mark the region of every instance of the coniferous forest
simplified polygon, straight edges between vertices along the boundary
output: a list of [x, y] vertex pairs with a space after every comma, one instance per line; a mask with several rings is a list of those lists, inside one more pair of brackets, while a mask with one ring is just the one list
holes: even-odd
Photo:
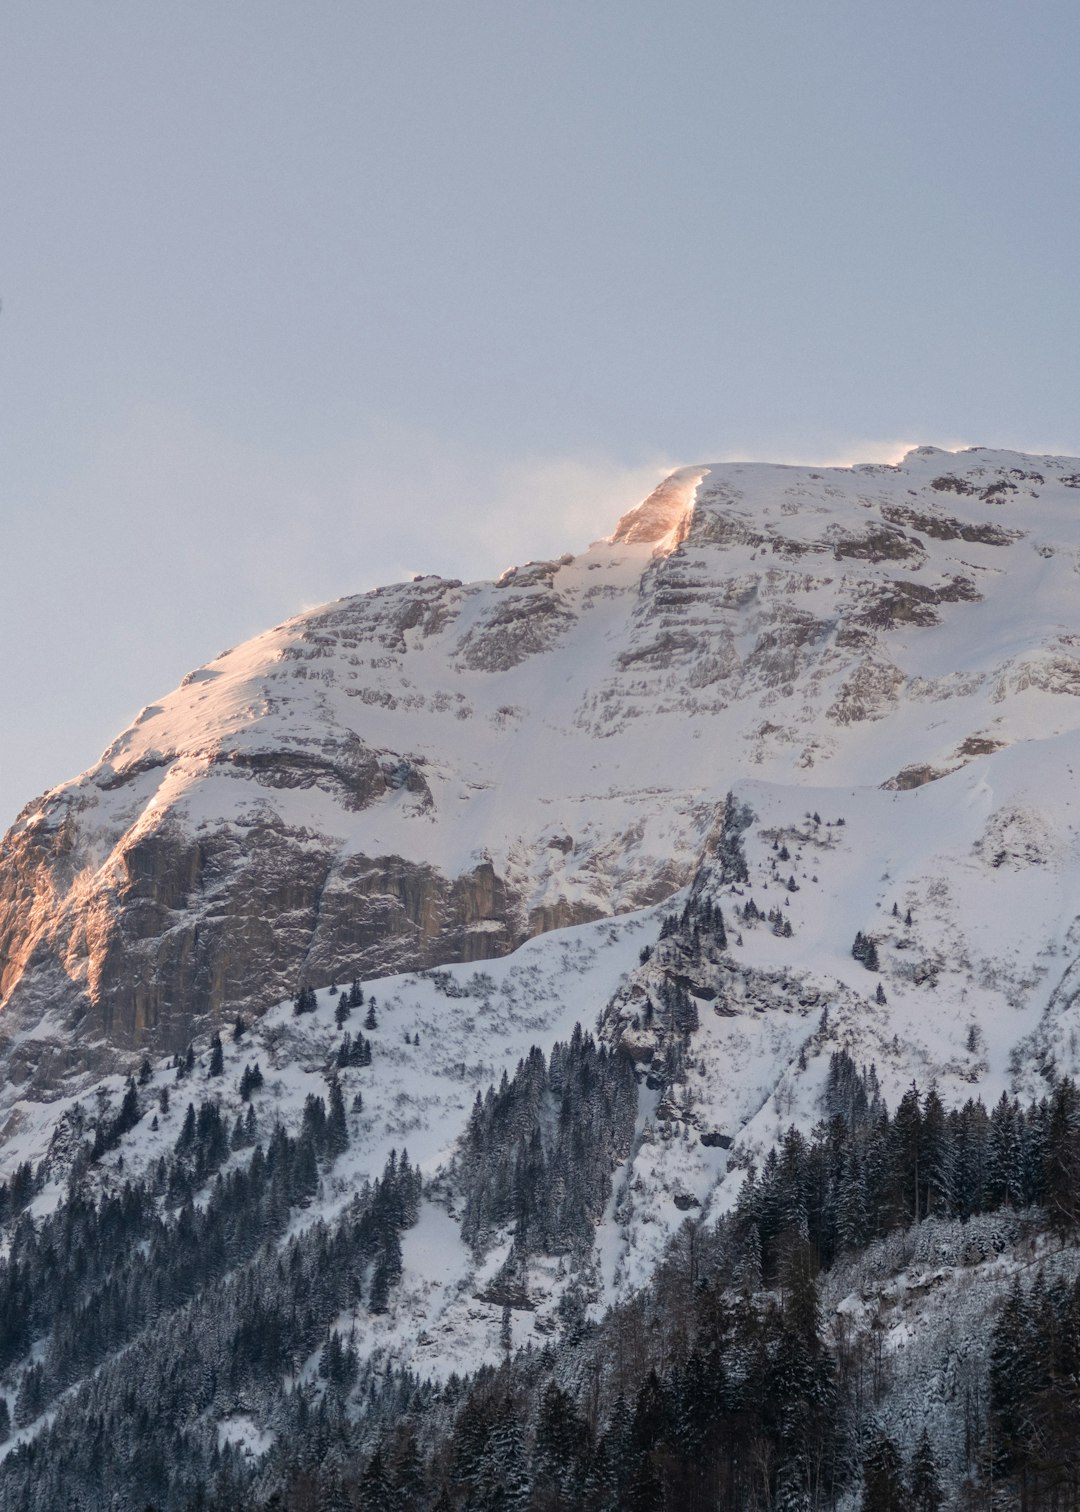
[[[10, 1508], [301, 1509], [561, 1509], [565, 1512], [652, 1512], [722, 1508], [1072, 1508], [1080, 1505], [1080, 1288], [1071, 1247], [1080, 1213], [1080, 1092], [1066, 1079], [1038, 1104], [970, 1102], [946, 1113], [936, 1094], [912, 1087], [893, 1111], [884, 1105], [873, 1070], [833, 1053], [818, 1126], [808, 1138], [794, 1128], [744, 1180], [735, 1208], [716, 1224], [687, 1219], [655, 1274], [631, 1300], [598, 1317], [590, 1306], [589, 1243], [635, 1131], [637, 1079], [631, 1060], [578, 1031], [547, 1058], [537, 1049], [474, 1106], [450, 1185], [429, 1200], [457, 1203], [464, 1238], [480, 1258], [501, 1233], [512, 1241], [484, 1300], [504, 1309], [503, 1363], [439, 1383], [374, 1364], [362, 1347], [364, 1332], [390, 1304], [402, 1270], [402, 1235], [417, 1221], [424, 1186], [404, 1149], [333, 1218], [289, 1231], [348, 1142], [348, 1124], [335, 1066], [327, 1071], [327, 1098], [309, 1096], [298, 1132], [261, 1127], [253, 1106], [228, 1130], [213, 1099], [190, 1100], [172, 1155], [117, 1194], [91, 1200], [83, 1176], [104, 1149], [150, 1112], [133, 1078], [118, 1112], [86, 1146], [64, 1202], [36, 1222], [25, 1212], [41, 1176], [25, 1166], [0, 1191], [8, 1251], [0, 1266], [0, 1370], [19, 1373], [12, 1430], [50, 1413], [47, 1426], [0, 1464], [0, 1500]], [[845, 1334], [821, 1303], [833, 1273], [855, 1274], [875, 1246], [934, 1232], [972, 1265], [1025, 1252], [1000, 1296], [978, 1370], [916, 1431], [890, 1410], [890, 1364], [869, 1334]], [[509, 1318], [529, 1309], [529, 1263], [555, 1256], [577, 1276], [563, 1294], [558, 1332], [513, 1350]], [[254, 1459], [215, 1430], [231, 1414], [256, 1422], [271, 1447]]]

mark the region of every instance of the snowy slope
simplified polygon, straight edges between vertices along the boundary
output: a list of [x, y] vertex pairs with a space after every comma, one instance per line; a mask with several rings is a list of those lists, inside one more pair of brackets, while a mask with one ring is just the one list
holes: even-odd
[[[733, 1202], [748, 1162], [760, 1160], [793, 1122], [808, 1131], [821, 1116], [820, 1097], [832, 1052], [845, 1049], [859, 1065], [875, 1064], [885, 1100], [893, 1109], [914, 1079], [924, 1091], [935, 1085], [947, 1107], [977, 1096], [989, 1107], [1006, 1091], [1026, 1099], [1044, 1095], [1053, 1076], [1080, 1075], [1080, 801], [1070, 777], [1080, 766], [1080, 737], [1072, 733], [1005, 749], [919, 789], [799, 788], [748, 781], [736, 786], [735, 798], [755, 815], [743, 835], [749, 881], [722, 883], [710, 872], [703, 890], [724, 909], [729, 948], [711, 963], [683, 950], [678, 937], [658, 944], [651, 959], [620, 989], [605, 1015], [605, 1030], [641, 1051], [663, 1045], [663, 1031], [636, 1028], [665, 977], [684, 974], [699, 993], [700, 1027], [692, 1037], [685, 1074], [665, 1095], [665, 1119], [654, 1142], [638, 1152], [636, 1177], [644, 1232], [628, 1241], [655, 1257], [682, 1216], [672, 1201], [678, 1192], [695, 1196], [704, 1211], [721, 1212]], [[791, 938], [778, 936], [766, 922], [744, 923], [739, 915], [751, 898], [762, 913], [778, 907], [793, 929]], [[881, 970], [870, 972], [850, 954], [857, 930], [875, 940]], [[704, 1133], [733, 1141], [729, 1152], [700, 1140]]]
[[[567, 1042], [577, 1022], [593, 1028], [598, 1012], [637, 964], [642, 945], [655, 937], [661, 917], [652, 909], [610, 920], [563, 930], [527, 944], [510, 957], [473, 966], [387, 978], [364, 986], [377, 1003], [377, 1028], [363, 1030], [360, 1010], [337, 1026], [330, 988], [317, 992], [317, 1010], [297, 1017], [289, 1000], [271, 1009], [240, 1038], [223, 1035], [224, 1073], [211, 1077], [207, 1042], [203, 1041], [194, 1073], [180, 1081], [170, 1059], [159, 1060], [139, 1089], [143, 1118], [86, 1177], [95, 1192], [119, 1191], [127, 1181], [143, 1179], [175, 1147], [189, 1103], [218, 1102], [228, 1127], [248, 1110], [238, 1088], [244, 1067], [259, 1064], [265, 1083], [251, 1098], [264, 1146], [277, 1123], [295, 1134], [309, 1093], [326, 1098], [330, 1076], [339, 1077], [349, 1114], [349, 1147], [324, 1178], [317, 1200], [294, 1215], [292, 1231], [335, 1216], [364, 1185], [381, 1175], [391, 1151], [406, 1152], [434, 1189], [417, 1225], [404, 1236], [405, 1274], [388, 1318], [364, 1317], [364, 1351], [384, 1350], [436, 1376], [471, 1369], [497, 1351], [501, 1307], [475, 1299], [506, 1253], [506, 1243], [497, 1244], [479, 1269], [460, 1238], [448, 1176], [475, 1096], [513, 1072], [532, 1046]], [[37, 1217], [52, 1210], [65, 1196], [75, 1152], [91, 1140], [95, 1119], [117, 1111], [126, 1081], [115, 1074], [83, 1088], [78, 1097], [17, 1101], [9, 1116], [0, 1151], [0, 1179], [8, 1179], [20, 1163], [45, 1161], [48, 1180], [29, 1210]], [[533, 1279], [541, 1306], [519, 1324], [519, 1332], [548, 1327], [561, 1293], [555, 1262], [548, 1277], [542, 1261]], [[333, 1061], [344, 1034], [359, 1031], [372, 1045], [372, 1065], [338, 1070]], [[232, 1163], [247, 1163], [251, 1153], [249, 1148], [230, 1156]], [[160, 1111], [161, 1091], [168, 1093], [168, 1112]], [[363, 1107], [351, 1109], [358, 1092]]]

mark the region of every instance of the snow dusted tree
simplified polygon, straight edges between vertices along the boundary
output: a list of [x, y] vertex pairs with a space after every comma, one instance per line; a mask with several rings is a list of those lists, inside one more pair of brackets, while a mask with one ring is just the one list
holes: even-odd
[[937, 1464], [925, 1426], [913, 1455], [910, 1473], [911, 1507], [913, 1512], [941, 1512], [944, 1502], [944, 1495], [941, 1487]]
[[477, 1481], [477, 1512], [523, 1512], [529, 1503], [530, 1485], [523, 1427], [514, 1403], [508, 1396], [503, 1402], [490, 1433]]
[[[1055, 1087], [1050, 1106], [1045, 1164], [1045, 1181], [1047, 1202], [1056, 1228], [1061, 1232], [1074, 1228], [1080, 1218], [1080, 1092], [1071, 1081], [1065, 1080]], [[1011, 1152], [1013, 1166], [1019, 1161], [1020, 1155], [1014, 1142]], [[1014, 1183], [1010, 1182], [1010, 1199], [1013, 1195]]]
[[299, 990], [293, 1005], [294, 1014], [298, 1016], [315, 1011], [317, 1007], [317, 998], [314, 990], [303, 984]]
[[[1018, 1108], [1004, 1092], [990, 1114], [989, 1178], [992, 1202], [996, 1205], [1022, 1206], [1024, 1197], [1022, 1136]], [[1070, 1179], [1062, 1166], [1063, 1179], [1055, 1186], [1068, 1207]], [[1067, 1126], [1063, 1120], [1059, 1125], [1063, 1132]], [[1063, 1112], [1066, 1104], [1062, 1101], [1058, 1108]], [[1067, 1145], [1064, 1141], [1060, 1149], [1065, 1150]]]
[[811, 1512], [812, 1506], [809, 1494], [797, 1464], [785, 1463], [778, 1472], [776, 1493], [772, 1505], [776, 1512]]
[[1007, 1474], [1023, 1460], [1028, 1436], [1030, 1410], [1035, 1398], [1040, 1367], [1032, 1358], [1030, 1342], [1033, 1333], [1026, 1296], [1017, 1275], [997, 1321], [992, 1340], [989, 1373], [990, 1410], [993, 1427], [993, 1453], [996, 1473]]
[[900, 1454], [895, 1442], [886, 1432], [880, 1431], [874, 1438], [864, 1461], [863, 1471], [864, 1483], [863, 1487], [862, 1512], [907, 1512], [907, 1491], [905, 1487]]
[[851, 953], [854, 959], [860, 962], [868, 971], [877, 972], [880, 968], [877, 946], [874, 940], [858, 930], [853, 943]]
[[925, 1186], [925, 1213], [947, 1214], [952, 1209], [955, 1184], [955, 1166], [952, 1141], [943, 1105], [935, 1088], [931, 1088], [924, 1101], [922, 1129], [924, 1182]]
[[544, 1505], [569, 1505], [583, 1477], [584, 1462], [587, 1454], [588, 1430], [570, 1395], [552, 1381], [543, 1394], [537, 1421], [534, 1461], [534, 1473], [538, 1493]]
[[923, 1144], [923, 1118], [918, 1089], [913, 1083], [900, 1101], [893, 1123], [893, 1136], [896, 1152], [892, 1198], [896, 1206], [896, 1213], [905, 1221], [918, 1223], [923, 1215], [926, 1171]]
[[260, 1089], [264, 1084], [264, 1080], [260, 1065], [256, 1061], [254, 1065], [246, 1065], [240, 1079], [239, 1086], [239, 1094], [242, 1100], [246, 1102], [250, 1100], [252, 1093]]
[[328, 1098], [328, 1109], [325, 1133], [325, 1145], [328, 1156], [333, 1159], [345, 1151], [348, 1145], [348, 1129], [342, 1090], [338, 1080], [335, 1076], [330, 1082]]
[[721, 879], [725, 884], [748, 882], [749, 874], [741, 835], [753, 821], [753, 813], [747, 806], [736, 803], [730, 791], [726, 796], [724, 818], [717, 850]]
[[39, 1360], [30, 1365], [24, 1374], [16, 1402], [15, 1415], [15, 1422], [18, 1427], [25, 1427], [35, 1421], [48, 1404], [49, 1397], [43, 1365]]
[[423, 1458], [415, 1429], [411, 1423], [405, 1423], [399, 1429], [394, 1446], [391, 1462], [391, 1475], [395, 1499], [396, 1512], [419, 1512], [420, 1508], [429, 1505], [425, 1496], [425, 1478]]
[[837, 1242], [842, 1250], [857, 1250], [865, 1244], [870, 1230], [865, 1174], [861, 1157], [857, 1149], [852, 1149], [848, 1156], [839, 1187], [837, 1205]]
[[381, 1449], [377, 1448], [368, 1463], [360, 1479], [361, 1504], [365, 1512], [397, 1512], [395, 1493], [386, 1469]]

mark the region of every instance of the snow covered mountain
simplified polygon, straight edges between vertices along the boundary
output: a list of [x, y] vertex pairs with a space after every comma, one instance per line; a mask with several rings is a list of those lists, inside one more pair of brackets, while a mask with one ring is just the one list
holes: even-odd
[[[211, 1228], [230, 1180], [300, 1267], [315, 1266], [323, 1236], [351, 1234], [364, 1255], [348, 1305], [327, 1293], [324, 1332], [348, 1339], [364, 1369], [443, 1379], [556, 1335], [633, 1297], [670, 1252], [685, 1220], [732, 1212], [749, 1167], [760, 1169], [793, 1124], [807, 1136], [823, 1116], [838, 1057], [865, 1068], [893, 1110], [914, 1079], [949, 1107], [1039, 1097], [1080, 1063], [1080, 461], [977, 449], [955, 455], [921, 447], [899, 465], [817, 470], [729, 464], [680, 470], [585, 554], [512, 570], [494, 585], [418, 580], [308, 612], [210, 664], [140, 716], [92, 770], [27, 807], [4, 841], [0, 869], [5, 1084], [0, 1094], [0, 1218], [25, 1210], [42, 1226], [74, 1200], [123, 1201], [128, 1182], [147, 1194], [124, 1259], [127, 1292], [155, 1319], [143, 1257], [182, 1246], [198, 1211]], [[110, 1356], [133, 1340], [149, 1378], [167, 1364], [156, 1330], [132, 1318], [92, 1355], [63, 1322], [0, 1362], [0, 1389], [26, 1443], [87, 1413], [81, 1390], [111, 1402]], [[300, 1387], [318, 1395], [326, 1356], [298, 1334], [288, 1370], [234, 1402], [217, 1386], [190, 1426], [191, 1443], [260, 1460]], [[424, 1184], [389, 1250], [367, 1252], [357, 1208], [394, 1185], [404, 1147]], [[213, 1379], [200, 1311], [237, 1306], [224, 1263], [184, 1293], [190, 1370]], [[280, 1177], [261, 1208], [249, 1192], [264, 1144]], [[872, 1324], [841, 1269], [830, 1302]], [[521, 1210], [527, 1140], [540, 1194]], [[365, 1001], [346, 1012], [334, 987], [356, 978]], [[941, 1362], [934, 1339], [919, 1335], [918, 1358]]]
[[[1080, 462], [977, 449], [956, 455], [921, 447], [899, 465], [822, 469], [727, 464], [679, 471], [584, 554], [510, 570], [494, 584], [419, 579], [309, 611], [192, 673], [178, 690], [147, 707], [90, 771], [26, 807], [0, 851], [0, 961], [6, 1053], [14, 1076], [47, 1088], [77, 1068], [105, 1069], [113, 1051], [181, 1050], [196, 1029], [263, 1008], [309, 982], [499, 956], [539, 932], [652, 904], [689, 882], [715, 836], [727, 790], [743, 776], [794, 787], [863, 786], [903, 791], [1022, 743], [1066, 735], [1078, 726], [1077, 573]], [[1027, 820], [999, 815], [1002, 849], [1024, 851]]]

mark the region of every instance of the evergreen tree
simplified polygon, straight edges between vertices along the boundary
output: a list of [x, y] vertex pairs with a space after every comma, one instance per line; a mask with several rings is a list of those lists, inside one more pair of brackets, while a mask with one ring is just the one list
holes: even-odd
[[906, 1512], [907, 1492], [903, 1478], [900, 1454], [893, 1439], [882, 1431], [876, 1435], [864, 1460], [862, 1512]]
[[893, 1139], [896, 1152], [892, 1197], [895, 1215], [901, 1221], [918, 1223], [923, 1215], [926, 1172], [923, 1148], [923, 1119], [917, 1087], [913, 1084], [900, 1101], [893, 1123]]
[[1038, 1367], [1032, 1356], [1030, 1342], [1032, 1333], [1026, 1299], [1018, 1276], [1005, 1301], [992, 1337], [989, 1373], [990, 1410], [993, 1427], [993, 1449], [996, 1471], [1007, 1473], [1024, 1461], [1029, 1434], [1028, 1414], [1036, 1397]]
[[534, 1460], [534, 1470], [537, 1492], [546, 1503], [557, 1506], [570, 1504], [581, 1478], [582, 1466], [588, 1444], [588, 1430], [571, 1397], [552, 1381], [546, 1388], [538, 1414]]
[[836, 1225], [837, 1243], [842, 1250], [848, 1251], [860, 1249], [866, 1242], [870, 1232], [869, 1210], [863, 1162], [856, 1148], [849, 1152], [840, 1183], [837, 1201]]
[[395, 1492], [386, 1470], [381, 1449], [376, 1449], [365, 1469], [360, 1480], [361, 1505], [365, 1512], [397, 1512]]
[[507, 1397], [501, 1405], [490, 1432], [476, 1480], [476, 1512], [524, 1512], [529, 1503], [530, 1487], [523, 1429], [514, 1403]]
[[388, 1227], [382, 1238], [381, 1250], [373, 1272], [369, 1305], [371, 1312], [378, 1314], [386, 1312], [390, 1293], [400, 1278], [403, 1266], [400, 1238], [396, 1227]]
[[811, 1512], [812, 1504], [798, 1467], [794, 1464], [784, 1464], [778, 1473], [776, 1494], [772, 1504], [776, 1512]]
[[914, 1512], [940, 1512], [944, 1502], [937, 1465], [925, 1426], [912, 1459], [910, 1476], [911, 1506]]
[[209, 1067], [209, 1076], [215, 1077], [223, 1074], [224, 1067], [222, 1039], [216, 1031], [211, 1041], [211, 1053]]
[[343, 1097], [339, 1081], [335, 1078], [330, 1081], [328, 1111], [326, 1120], [325, 1143], [328, 1156], [333, 1159], [345, 1151], [348, 1145], [348, 1129]]
[[48, 1395], [43, 1365], [39, 1362], [34, 1362], [28, 1368], [22, 1380], [15, 1407], [15, 1424], [22, 1429], [36, 1420], [48, 1404]]
[[255, 1065], [246, 1065], [239, 1082], [239, 1095], [244, 1102], [249, 1101], [253, 1093], [264, 1086], [264, 1080], [260, 1065], [256, 1061]]
[[417, 1512], [424, 1503], [425, 1479], [423, 1462], [416, 1433], [411, 1423], [405, 1423], [402, 1428], [393, 1456], [391, 1477], [397, 1512]]
[[946, 1215], [952, 1210], [955, 1182], [955, 1168], [953, 1142], [944, 1108], [936, 1089], [932, 1088], [925, 1098], [922, 1122], [922, 1154], [925, 1215]]
[[1045, 1181], [1046, 1199], [1053, 1223], [1060, 1233], [1074, 1228], [1080, 1215], [1080, 1094], [1072, 1080], [1064, 1080], [1055, 1087], [1051, 1100], [1045, 1163]]

